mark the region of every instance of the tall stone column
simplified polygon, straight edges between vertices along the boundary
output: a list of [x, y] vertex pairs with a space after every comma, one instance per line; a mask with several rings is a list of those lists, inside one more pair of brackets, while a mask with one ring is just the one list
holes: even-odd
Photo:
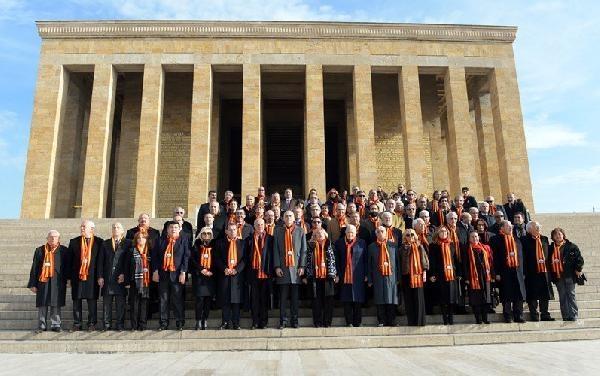
[[91, 218], [105, 218], [108, 188], [112, 133], [115, 103], [115, 96], [117, 79], [115, 70], [111, 64], [95, 64], [88, 133], [84, 177], [82, 196], [82, 217]]
[[406, 185], [417, 192], [426, 192], [428, 187], [427, 180], [427, 168], [423, 150], [423, 123], [421, 105], [419, 75], [417, 66], [403, 66], [398, 79], [399, 84], [401, 121], [404, 150]]
[[490, 88], [493, 122], [496, 137], [500, 184], [503, 197], [495, 199], [503, 202], [507, 193], [513, 192], [517, 197], [521, 198], [530, 212], [534, 212], [530, 173], [520, 101], [520, 96], [515, 69], [514, 65], [507, 68], [495, 68], [490, 74]]
[[213, 91], [212, 82], [212, 68], [210, 64], [196, 64], [194, 68], [191, 120], [191, 130], [190, 153], [188, 205], [188, 215], [192, 218], [194, 214], [201, 204], [206, 201], [209, 187], [210, 148], [212, 121], [211, 117], [212, 111], [212, 95]]
[[447, 135], [448, 157], [450, 184], [450, 194], [453, 196], [461, 193], [461, 186], [468, 186], [476, 194], [478, 193], [475, 187], [479, 186], [478, 182], [479, 178], [475, 176], [473, 162], [474, 158], [477, 158], [476, 146], [471, 141], [471, 122], [464, 67], [448, 67], [444, 82], [446, 98], [448, 134]]
[[372, 91], [371, 76], [371, 66], [367, 65], [355, 65], [353, 73], [354, 119], [357, 138], [357, 173], [358, 179], [357, 183], [361, 189], [367, 190], [377, 187], [377, 175], [375, 153], [374, 120]]
[[492, 195], [501, 202], [502, 193], [500, 185], [499, 170], [494, 129], [490, 95], [489, 93], [478, 93], [473, 97], [477, 133], [479, 148], [479, 156], [481, 164], [483, 195]]
[[306, 109], [304, 133], [304, 151], [305, 193], [307, 194], [311, 188], [316, 188], [320, 195], [324, 195], [326, 190], [325, 161], [325, 135], [324, 112], [323, 83], [323, 76], [322, 65], [306, 65]]
[[27, 160], [25, 172], [23, 194], [21, 210], [21, 219], [51, 218], [53, 207], [53, 195], [59, 130], [64, 114], [68, 84], [68, 74], [62, 65], [43, 63], [43, 56], [40, 61], [34, 103]]
[[160, 136], [162, 120], [164, 89], [164, 73], [161, 64], [148, 64], [144, 66], [143, 81], [142, 106], [140, 120], [140, 139], [138, 151], [137, 173], [136, 178], [135, 217], [144, 211], [152, 217], [156, 217], [156, 205], [158, 170], [160, 147]]
[[248, 194], [255, 194], [257, 189], [262, 184], [262, 127], [261, 104], [261, 69], [259, 64], [243, 64], [243, 104], [242, 127], [242, 152], [241, 193], [243, 198]]

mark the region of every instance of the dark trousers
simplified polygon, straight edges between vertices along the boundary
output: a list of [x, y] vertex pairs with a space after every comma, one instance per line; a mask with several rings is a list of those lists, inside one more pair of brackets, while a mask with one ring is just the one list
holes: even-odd
[[[73, 326], [78, 327], [82, 327], [82, 311], [83, 313], [82, 304], [82, 299], [73, 299]], [[88, 326], [97, 324], [97, 299], [86, 299], [87, 303], [88, 311], [88, 320], [87, 322]]]
[[252, 321], [252, 325], [262, 328], [266, 327], [268, 323], [269, 290], [269, 279], [254, 279], [251, 283], [251, 301]]
[[326, 296], [325, 290], [326, 288], [325, 283], [328, 283], [323, 280], [318, 280], [314, 282], [314, 298], [312, 302], [312, 306], [313, 322], [314, 326], [318, 327], [322, 326], [326, 327], [330, 327], [332, 323], [333, 309], [333, 296]]
[[287, 323], [286, 304], [289, 296], [290, 304], [290, 320], [292, 324], [298, 323], [298, 316], [299, 294], [299, 286], [296, 284], [280, 284], [279, 287], [280, 296], [279, 294], [280, 321], [280, 324]]
[[518, 320], [522, 319], [523, 311], [523, 300], [518, 300], [514, 301], [502, 301], [503, 311], [503, 315], [505, 320], [510, 320], [512, 316], [512, 320]]
[[455, 308], [454, 304], [441, 304], [440, 306], [444, 325], [449, 324], [453, 324], [453, 322], [454, 308]]
[[425, 301], [423, 288], [416, 288], [404, 287], [403, 290], [405, 307], [408, 325], [411, 326], [424, 326], [426, 322]]
[[104, 326], [106, 329], [111, 328], [112, 321], [112, 317], [113, 299], [116, 303], [116, 329], [124, 329], [125, 313], [125, 295], [113, 295], [105, 294], [103, 300], [103, 314]]
[[137, 292], [135, 288], [131, 288], [129, 294], [130, 318], [132, 329], [146, 329], [149, 307], [149, 298], [144, 298]]
[[208, 319], [212, 301], [212, 296], [195, 296], [195, 317], [196, 321], [207, 321]]
[[355, 327], [359, 327], [362, 322], [362, 303], [350, 302], [344, 302], [344, 314], [346, 322], [346, 325], [351, 325]]
[[381, 304], [377, 306], [377, 316], [378, 324], [388, 326], [395, 326], [396, 318], [396, 310], [397, 308], [395, 304]]
[[483, 305], [473, 305], [472, 308], [475, 318], [477, 324], [480, 324], [482, 321], [487, 322], [488, 320], [488, 312], [490, 307], [487, 303]]
[[539, 313], [541, 314], [541, 318], [550, 318], [551, 316], [548, 310], [549, 308], [549, 301], [544, 299], [538, 300], [528, 300], [528, 306], [531, 318], [535, 320], [535, 319], [539, 319], [538, 314], [538, 305], [539, 307]]
[[182, 289], [183, 286], [177, 281], [174, 282], [169, 279], [167, 280], [160, 280], [159, 283], [160, 309], [160, 318], [159, 323], [161, 327], [168, 327], [169, 323], [170, 305], [174, 312], [177, 327], [183, 327], [185, 323]]
[[222, 307], [222, 324], [231, 324], [235, 327], [240, 325], [240, 303], [224, 303]]

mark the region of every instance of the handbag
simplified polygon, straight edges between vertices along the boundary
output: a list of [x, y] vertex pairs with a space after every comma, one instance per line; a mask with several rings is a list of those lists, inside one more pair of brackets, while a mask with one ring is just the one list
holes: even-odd
[[587, 279], [584, 273], [581, 273], [579, 277], [576, 277], [576, 281], [577, 285], [583, 286], [587, 280]]

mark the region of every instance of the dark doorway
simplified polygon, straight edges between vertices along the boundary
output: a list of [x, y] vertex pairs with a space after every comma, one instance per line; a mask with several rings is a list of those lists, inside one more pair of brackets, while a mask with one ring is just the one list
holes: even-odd
[[326, 188], [327, 190], [334, 188], [341, 190], [348, 189], [348, 158], [347, 143], [346, 108], [344, 100], [327, 100], [324, 102], [325, 122], [325, 150]]
[[242, 100], [238, 99], [222, 99], [220, 103], [220, 131], [219, 136], [220, 140], [219, 151], [219, 167], [218, 192], [223, 192], [226, 190], [230, 190], [237, 194], [241, 193], [241, 170], [242, 158], [241, 154], [242, 146]]
[[293, 191], [295, 196], [304, 196], [304, 167], [303, 133], [304, 125], [304, 100], [264, 100], [263, 107], [263, 123], [265, 174], [265, 187], [268, 193], [277, 191], [282, 193], [285, 188], [290, 187]]

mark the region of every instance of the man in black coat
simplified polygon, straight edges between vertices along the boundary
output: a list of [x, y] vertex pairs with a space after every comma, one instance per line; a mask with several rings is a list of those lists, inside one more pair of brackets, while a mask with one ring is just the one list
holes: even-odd
[[246, 247], [249, 264], [246, 269], [251, 291], [252, 329], [260, 328], [261, 329], [266, 327], [268, 323], [269, 293], [270, 289], [270, 280], [272, 272], [271, 263], [273, 248], [273, 237], [266, 232], [264, 219], [259, 218], [254, 221], [254, 232], [252, 236], [248, 237]]
[[523, 213], [524, 217], [524, 222], [527, 223], [529, 219], [528, 213], [526, 208], [524, 204], [521, 200], [516, 198], [514, 193], [508, 193], [507, 196], [507, 202], [503, 206], [504, 211], [506, 216], [506, 219], [512, 223], [514, 222], [514, 215], [517, 213]]
[[500, 286], [500, 292], [503, 308], [503, 314], [505, 322], [509, 323], [513, 320], [519, 323], [526, 322], [523, 318], [523, 301], [526, 300], [526, 293], [524, 279], [524, 263], [521, 240], [513, 236], [513, 225], [508, 221], [503, 221], [500, 234], [491, 239], [490, 244], [493, 251], [493, 256], [494, 268], [496, 275], [496, 280]]
[[215, 262], [215, 270], [218, 276], [218, 298], [222, 307], [222, 324], [220, 329], [229, 329], [240, 330], [240, 305], [242, 302], [244, 282], [244, 270], [246, 266], [246, 251], [245, 242], [237, 236], [237, 225], [233, 223], [229, 223], [226, 228], [226, 236], [216, 241], [215, 246], [216, 253]]
[[48, 311], [50, 311], [51, 330], [57, 332], [61, 332], [61, 307], [65, 306], [67, 281], [70, 275], [70, 254], [67, 247], [60, 245], [60, 234], [55, 229], [48, 232], [46, 244], [35, 249], [29, 280], [27, 287], [36, 295], [36, 306], [38, 309], [38, 332], [44, 331], [48, 329], [47, 320]]
[[210, 202], [217, 202], [218, 205], [217, 196], [217, 192], [214, 190], [210, 190], [208, 193], [208, 202], [201, 204], [197, 214], [197, 218], [196, 223], [197, 229], [195, 235], [196, 237], [204, 226], [205, 228], [205, 223], [204, 218], [205, 214], [210, 213]]
[[124, 238], [124, 232], [122, 224], [118, 222], [112, 224], [112, 234], [111, 238], [104, 241], [98, 259], [98, 282], [99, 286], [102, 291], [103, 301], [103, 310], [104, 330], [112, 330], [112, 315], [113, 299], [116, 303], [116, 328], [119, 332], [124, 330], [125, 312], [125, 303], [127, 292], [126, 286], [130, 280], [129, 272], [130, 266], [130, 259], [131, 241]]
[[149, 249], [158, 244], [158, 241], [160, 237], [160, 232], [156, 229], [150, 227], [150, 218], [148, 214], [143, 213], [138, 216], [138, 226], [132, 228], [127, 231], [125, 238], [132, 241], [134, 237], [137, 232], [142, 231], [146, 232], [148, 235], [148, 245]]
[[178, 330], [182, 330], [185, 323], [183, 289], [186, 279], [186, 274], [188, 270], [188, 263], [190, 255], [190, 248], [188, 239], [180, 235], [181, 230], [179, 222], [171, 221], [167, 225], [167, 235], [161, 238], [158, 245], [154, 247], [151, 259], [151, 267], [153, 271], [153, 281], [159, 283], [160, 309], [160, 315], [159, 330], [164, 330], [168, 329], [169, 321], [169, 301], [175, 312], [176, 325]]
[[102, 244], [102, 239], [94, 235], [95, 224], [89, 220], [84, 220], [80, 227], [82, 235], [70, 240], [69, 247], [69, 251], [72, 255], [71, 284], [71, 288], [73, 303], [73, 331], [81, 330], [82, 326], [82, 300], [86, 299], [88, 308], [88, 330], [93, 331], [96, 329], [97, 319], [97, 301], [99, 294], [99, 286], [97, 282], [97, 266], [98, 256], [101, 250]]
[[470, 191], [469, 187], [462, 187], [462, 194], [464, 201], [463, 205], [464, 209], [468, 211], [471, 207], [477, 207], [477, 201], [474, 196], [470, 195]]
[[[549, 300], [554, 299], [550, 273], [552, 269], [550, 259], [548, 254], [549, 246], [549, 242], [547, 237], [540, 234], [541, 225], [536, 221], [532, 221], [527, 224], [527, 235], [521, 238], [523, 249], [523, 255], [525, 263], [525, 280], [527, 299], [530, 316], [530, 321], [554, 321], [548, 310]], [[539, 304], [539, 314], [538, 311], [538, 302]]]
[[[188, 234], [191, 242], [193, 234], [193, 228], [192, 224], [184, 219], [185, 214], [185, 210], [181, 207], [176, 207], [173, 212], [173, 221], [176, 221], [180, 223], [181, 232]], [[170, 221], [165, 221], [161, 234], [162, 238], [166, 236], [168, 229], [168, 225]]]

